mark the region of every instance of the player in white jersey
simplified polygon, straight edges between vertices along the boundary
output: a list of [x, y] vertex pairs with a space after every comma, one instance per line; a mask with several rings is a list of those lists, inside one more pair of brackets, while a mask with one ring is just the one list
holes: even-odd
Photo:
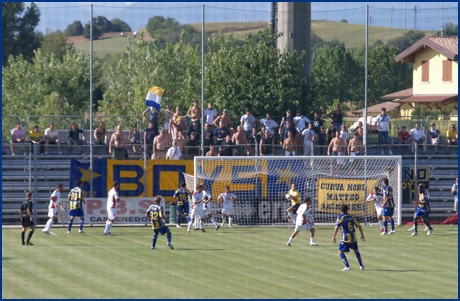
[[50, 228], [51, 228], [54, 222], [55, 216], [56, 216], [58, 212], [57, 211], [58, 206], [60, 206], [61, 210], [65, 210], [61, 202], [61, 192], [63, 189], [63, 184], [58, 184], [57, 189], [51, 194], [50, 199], [48, 210], [48, 215], [49, 219], [46, 224], [43, 230], [41, 231], [47, 234], [51, 234], [50, 232]]
[[121, 201], [118, 196], [119, 185], [119, 181], [114, 181], [113, 184], [113, 188], [109, 191], [108, 195], [107, 204], [107, 210], [108, 218], [106, 222], [106, 226], [104, 231], [104, 235], [111, 235], [110, 230], [116, 218], [117, 203]]
[[232, 191], [231, 193], [229, 186], [225, 186], [225, 191], [219, 195], [218, 200], [218, 204], [223, 207], [222, 212], [222, 222], [221, 227], [224, 227], [225, 223], [225, 219], [228, 214], [228, 225], [231, 229], [232, 225], [232, 219], [234, 212], [233, 206], [233, 202], [237, 200], [238, 198]]
[[380, 232], [384, 232], [383, 217], [383, 208], [381, 204], [383, 195], [380, 191], [380, 190], [376, 185], [371, 193], [366, 199], [366, 203], [373, 202], [374, 202], [376, 212], [378, 221], [379, 221], [380, 227]]
[[192, 218], [190, 222], [188, 223], [187, 234], [190, 234], [190, 228], [193, 222], [195, 222], [197, 230], [201, 230], [202, 232], [206, 232], [204, 228], [202, 226], [202, 220], [205, 215], [204, 215], [202, 202], [204, 201], [206, 196], [204, 192], [204, 185], [205, 184], [201, 183], [196, 186], [196, 192], [193, 194], [192, 199], [193, 202], [191, 216]]
[[204, 196], [203, 207], [203, 213], [211, 220], [215, 227], [216, 232], [220, 227], [217, 222], [215, 218], [212, 213], [212, 200], [213, 198], [211, 194], [206, 191], [204, 191], [205, 197]]
[[287, 246], [291, 246], [291, 243], [295, 236], [302, 230], [310, 230], [310, 245], [315, 246], [319, 245], [315, 242], [314, 237], [315, 229], [313, 225], [312, 217], [310, 216], [310, 212], [312, 201], [310, 197], [306, 197], [304, 202], [297, 210], [295, 226], [294, 232], [291, 235], [288, 242], [287, 241]]

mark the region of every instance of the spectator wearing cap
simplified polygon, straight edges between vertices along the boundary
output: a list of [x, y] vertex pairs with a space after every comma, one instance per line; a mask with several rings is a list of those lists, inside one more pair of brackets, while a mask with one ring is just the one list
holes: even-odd
[[187, 159], [192, 159], [195, 157], [193, 156], [198, 156], [201, 154], [201, 150], [200, 146], [201, 144], [199, 140], [198, 141], [197, 136], [195, 132], [191, 132], [190, 136], [190, 140], [186, 142], [185, 157]]
[[446, 133], [447, 145], [447, 149], [446, 153], [449, 154], [449, 150], [451, 145], [457, 145], [458, 133], [455, 124], [452, 124]]
[[246, 113], [241, 117], [240, 121], [240, 125], [242, 128], [243, 132], [246, 136], [247, 140], [248, 139], [252, 132], [252, 129], [255, 128], [255, 124], [256, 120], [254, 116], [251, 113], [250, 109], [246, 107], [245, 111]]
[[190, 128], [191, 129], [193, 124], [197, 124], [198, 125], [198, 129], [202, 129], [201, 128], [200, 120], [202, 116], [201, 109], [198, 104], [198, 100], [194, 100], [193, 102], [193, 106], [189, 109], [186, 115], [191, 119], [191, 123]]
[[196, 137], [195, 137], [199, 142], [201, 138], [201, 129], [199, 125], [201, 123], [198, 123], [194, 121], [192, 121], [191, 124], [191, 126], [188, 132], [187, 131], [187, 136], [190, 140], [191, 138], [191, 134], [194, 133], [195, 133]]
[[415, 142], [422, 144], [423, 146], [424, 151], [426, 152], [426, 136], [424, 132], [420, 127], [420, 123], [416, 123], [414, 128], [409, 131], [412, 140], [411, 145], [411, 149], [413, 153], [415, 149]]
[[406, 145], [408, 146], [404, 148], [408, 148], [411, 142], [411, 137], [409, 133], [406, 129], [406, 126], [402, 126], [400, 131], [398, 133], [398, 139], [397, 137], [398, 145], [398, 152], [401, 148], [401, 145]]
[[[287, 131], [286, 130], [286, 129], [290, 130], [294, 135], [292, 136], [294, 137], [296, 133], [294, 118], [293, 117], [289, 108], [286, 112], [286, 114], [282, 119], [280, 123], [279, 134], [282, 138], [283, 137], [282, 133]], [[287, 121], [291, 121], [290, 122], [288, 126]]]
[[233, 135], [234, 130], [231, 126], [231, 119], [229, 115], [228, 116], [228, 111], [225, 109], [224, 108], [222, 115], [218, 116], [214, 121], [213, 125], [216, 127], [220, 127], [220, 123], [222, 120], [222, 125], [229, 130], [231, 135]]
[[432, 123], [430, 129], [428, 133], [428, 135], [430, 142], [434, 147], [435, 149], [435, 153], [438, 154], [438, 146], [440, 142], [440, 132], [436, 127], [435, 123]]
[[33, 126], [33, 130], [29, 132], [30, 144], [31, 142], [32, 148], [34, 145], [38, 145], [40, 146], [39, 151], [40, 155], [44, 153], [44, 144], [45, 144], [43, 132], [42, 133], [39, 129], [39, 127], [37, 124]]

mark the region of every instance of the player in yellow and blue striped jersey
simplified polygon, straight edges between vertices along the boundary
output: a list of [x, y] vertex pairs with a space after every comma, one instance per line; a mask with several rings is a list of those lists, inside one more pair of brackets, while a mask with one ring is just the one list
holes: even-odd
[[176, 207], [177, 215], [177, 228], [181, 228], [181, 221], [182, 215], [185, 215], [186, 219], [188, 223], [191, 221], [189, 214], [189, 203], [188, 199], [192, 197], [192, 195], [190, 191], [186, 188], [186, 183], [183, 181], [180, 182], [180, 187], [179, 189], [175, 191], [174, 195], [173, 195], [177, 203], [177, 209]]
[[84, 213], [82, 205], [85, 201], [82, 196], [82, 192], [83, 182], [78, 180], [75, 187], [71, 189], [68, 195], [69, 207], [70, 211], [69, 212], [70, 219], [69, 220], [68, 229], [67, 233], [70, 233], [72, 228], [73, 220], [76, 216], [80, 217], [79, 233], [84, 233], [83, 229], [84, 219]]
[[154, 232], [152, 239], [152, 244], [151, 249], [154, 250], [156, 245], [157, 238], [159, 233], [162, 235], [167, 234], [167, 246], [172, 249], [174, 248], [171, 242], [172, 235], [169, 228], [165, 224], [167, 217], [165, 216], [163, 207], [159, 205], [162, 196], [155, 196], [153, 200], [154, 204], [150, 206], [147, 210], [145, 214], [146, 217], [150, 218], [152, 227]]
[[359, 263], [361, 271], [365, 268], [362, 262], [358, 246], [355, 227], [357, 227], [361, 234], [361, 240], [365, 241], [364, 233], [361, 226], [358, 222], [353, 215], [348, 214], [349, 207], [345, 204], [341, 204], [341, 213], [338, 217], [336, 223], [332, 239], [333, 243], [337, 242], [335, 238], [339, 228], [341, 229], [342, 237], [338, 248], [338, 252], [341, 259], [345, 266], [345, 268], [341, 271], [347, 271], [351, 269], [348, 262], [346, 257], [345, 252], [349, 252], [351, 248], [355, 253], [357, 259]]
[[[389, 181], [386, 177], [383, 180], [383, 192], [382, 190], [383, 196], [382, 207], [384, 208], [383, 213], [384, 222], [383, 223], [384, 229], [385, 231], [380, 235], [384, 235], [391, 234], [395, 233], [394, 219], [393, 218], [395, 203], [394, 204], [393, 190], [391, 186], [389, 186]], [[392, 229], [389, 233], [387, 229], [388, 221], [389, 221]]]
[[432, 234], [433, 230], [428, 220], [429, 216], [431, 212], [429, 201], [429, 197], [427, 192], [424, 187], [424, 186], [423, 182], [418, 185], [418, 201], [417, 201], [413, 203], [418, 205], [418, 207], [414, 215], [413, 224], [414, 222], [414, 231], [412, 235], [410, 236], [415, 236], [419, 233], [417, 233], [418, 219], [421, 219], [428, 229], [427, 235], [428, 235]]

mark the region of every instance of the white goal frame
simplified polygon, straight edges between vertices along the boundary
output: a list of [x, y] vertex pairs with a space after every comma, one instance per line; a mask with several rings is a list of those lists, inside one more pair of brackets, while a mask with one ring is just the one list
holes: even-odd
[[[234, 209], [242, 211], [242, 216], [249, 219], [249, 214], [254, 211], [258, 201], [262, 202], [269, 198], [277, 202], [278, 210], [276, 222], [261, 223], [256, 225], [290, 225], [289, 221], [279, 216], [285, 213], [284, 209], [290, 206], [290, 202], [283, 198], [289, 189], [289, 183], [305, 181], [305, 186], [301, 187], [297, 185], [302, 197], [311, 196], [313, 200], [313, 213], [315, 224], [332, 225], [340, 212], [339, 205], [345, 203], [351, 205], [349, 213], [356, 215], [362, 224], [378, 224], [373, 214], [369, 213], [374, 211], [373, 203], [365, 203], [366, 198], [375, 185], [382, 187], [381, 182], [383, 178], [389, 178], [393, 193], [395, 205], [394, 214], [395, 224], [402, 225], [402, 156], [220, 156], [212, 157], [196, 156], [194, 160], [194, 186], [200, 182], [205, 183], [206, 189], [215, 195], [223, 191], [223, 186], [228, 185], [239, 197], [240, 207]], [[273, 164], [287, 165], [294, 171], [288, 170], [286, 178], [279, 172], [279, 176], [286, 185], [286, 189], [282, 190], [268, 191], [270, 184], [265, 187], [261, 184], [253, 184], [263, 182], [262, 178], [269, 182], [269, 173], [273, 173], [273, 167], [279, 171]], [[338, 190], [356, 189], [356, 196], [360, 200], [353, 203], [351, 194], [328, 193], [325, 189], [318, 188], [319, 185]], [[246, 185], [241, 180], [246, 178], [250, 182], [247, 190], [241, 190], [248, 194], [245, 198], [243, 193], [238, 193], [238, 185]], [[327, 185], [328, 180], [330, 184], [337, 180], [338, 186]], [[346, 198], [351, 200], [345, 201], [339, 200], [337, 196]], [[364, 183], [364, 190], [362, 185], [352, 183]], [[203, 171], [203, 163], [207, 171]], [[358, 214], [362, 211], [362, 217]], [[274, 193], [278, 195], [267, 195]]]

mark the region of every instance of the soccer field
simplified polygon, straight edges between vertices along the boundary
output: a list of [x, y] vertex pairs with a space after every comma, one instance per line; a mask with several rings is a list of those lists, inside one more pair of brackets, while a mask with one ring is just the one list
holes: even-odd
[[365, 268], [362, 272], [353, 253], [346, 253], [352, 270], [342, 273], [343, 264], [337, 254], [337, 245], [331, 242], [333, 226], [317, 226], [315, 238], [319, 246], [309, 246], [308, 232], [303, 231], [298, 234], [291, 247], [285, 245], [293, 229], [286, 227], [245, 227], [221, 228], [218, 232], [209, 226], [206, 233], [195, 231], [186, 236], [186, 228], [171, 228], [174, 251], [166, 247], [166, 236], [159, 236], [156, 250], [150, 250], [152, 231], [150, 227], [112, 227], [112, 236], [103, 236], [103, 227], [85, 227], [85, 234], [78, 233], [78, 223], [70, 234], [66, 234], [67, 228], [54, 227], [50, 230], [58, 235], [44, 235], [39, 227], [31, 240], [35, 246], [21, 246], [20, 229], [2, 229], [2, 298], [9, 298], [191, 298], [353, 298], [383, 298], [410, 299], [415, 298], [458, 299], [458, 226], [434, 225], [434, 233], [428, 237], [419, 226], [419, 236], [411, 237], [407, 227], [397, 227], [394, 235], [380, 236], [378, 227], [363, 226], [367, 241], [358, 243]]

